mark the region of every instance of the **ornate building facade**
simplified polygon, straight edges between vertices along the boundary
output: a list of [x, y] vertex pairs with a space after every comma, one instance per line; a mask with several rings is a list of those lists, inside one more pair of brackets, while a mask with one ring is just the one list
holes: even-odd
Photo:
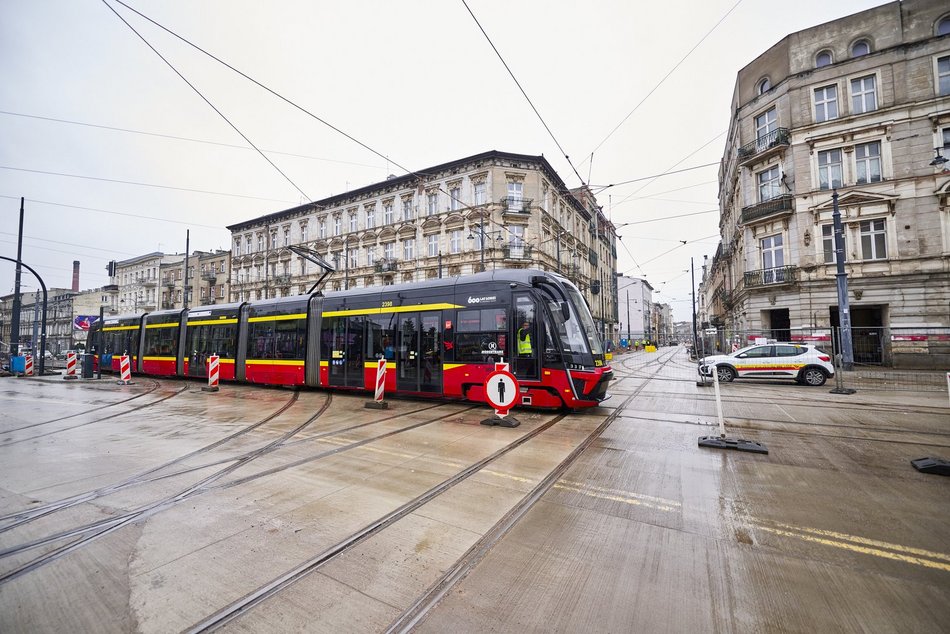
[[845, 263], [857, 360], [888, 364], [900, 346], [891, 345], [890, 327], [950, 327], [950, 172], [944, 159], [950, 149], [950, 7], [934, 0], [907, 0], [891, 3], [789, 35], [738, 72], [731, 110], [733, 114], [720, 170], [720, 245], [703, 276], [701, 291], [705, 322], [735, 332], [761, 331], [785, 340], [797, 331], [828, 332], [839, 324], [831, 194], [837, 192], [845, 239]]
[[616, 284], [616, 234], [589, 189], [569, 190], [544, 157], [490, 151], [387, 180], [329, 198], [229, 226], [232, 236], [230, 301], [243, 301], [307, 293], [324, 271], [291, 247], [304, 247], [320, 255], [335, 268], [326, 288], [333, 290], [416, 281], [467, 274], [493, 268], [538, 268], [561, 272], [580, 287], [604, 333], [617, 321]]

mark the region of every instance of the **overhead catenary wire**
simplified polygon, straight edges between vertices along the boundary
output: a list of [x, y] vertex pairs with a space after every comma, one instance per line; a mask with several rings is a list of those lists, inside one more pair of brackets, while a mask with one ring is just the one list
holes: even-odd
[[294, 203], [292, 201], [245, 195], [235, 194], [190, 188], [186, 188], [164, 185], [117, 179], [113, 179], [83, 175], [32, 169], [0, 165], [0, 169], [14, 171], [88, 180], [107, 182], [162, 189], [214, 195], [287, 203]]
[[[241, 145], [169, 134], [92, 123], [31, 114], [0, 110], [0, 114], [90, 128], [182, 141], [243, 150], [253, 150], [254, 148]], [[384, 169], [382, 166], [328, 158], [264, 148], [261, 149], [265, 152], [280, 155], [306, 159], [374, 169]]]
[[741, 4], [742, 0], [738, 0], [722, 17], [664, 76], [636, 105], [607, 135], [589, 154], [592, 156], [649, 98], [686, 60], [723, 22], [737, 7]]
[[[174, 219], [123, 212], [57, 202], [26, 198], [25, 201], [35, 204], [42, 204], [60, 207], [128, 217], [183, 225], [191, 227], [205, 228], [221, 230], [223, 228], [219, 225], [210, 225], [187, 221], [174, 220]], [[15, 200], [19, 200], [21, 196], [0, 195], [0, 198], [6, 198]]]
[[548, 125], [543, 118], [511, 69], [465, 0], [460, 0], [463, 4], [511, 77], [553, 141], [575, 174], [582, 186], [586, 186], [586, 182], [581, 176], [568, 155], [559, 142]]
[[101, 1], [144, 43], [210, 107], [233, 129], [249, 144], [254, 148], [263, 159], [267, 162], [308, 201], [314, 200], [305, 192], [282, 170], [269, 158], [219, 109], [161, 53], [119, 13], [105, 0]]

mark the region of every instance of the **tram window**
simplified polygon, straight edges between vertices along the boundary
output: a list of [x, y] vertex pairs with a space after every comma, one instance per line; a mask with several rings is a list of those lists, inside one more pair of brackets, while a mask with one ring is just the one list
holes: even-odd
[[466, 310], [458, 312], [458, 319], [457, 332], [487, 332], [498, 331], [503, 332], [507, 330], [507, 311], [503, 308], [488, 308], [477, 310]]
[[507, 356], [507, 338], [508, 318], [506, 308], [486, 308], [474, 310], [458, 311], [455, 338], [455, 356], [457, 361], [490, 363], [498, 360], [499, 357]]
[[366, 341], [367, 359], [377, 359], [382, 357], [391, 360], [395, 359], [394, 345], [393, 324], [395, 314], [368, 317], [366, 321]]
[[179, 327], [169, 328], [154, 328], [146, 330], [146, 347], [145, 356], [177, 356]]
[[274, 358], [283, 359], [303, 359], [305, 347], [304, 343], [305, 335], [305, 322], [302, 320], [286, 320], [276, 322], [275, 329], [275, 353]]

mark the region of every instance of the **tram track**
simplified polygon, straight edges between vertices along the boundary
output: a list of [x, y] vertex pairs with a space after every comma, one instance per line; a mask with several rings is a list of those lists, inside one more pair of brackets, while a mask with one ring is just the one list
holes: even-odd
[[116, 407], [148, 395], [158, 389], [161, 385], [158, 380], [150, 379], [149, 381], [151, 385], [148, 390], [122, 400], [85, 410], [77, 413], [19, 427], [2, 430], [0, 433], [10, 433], [62, 421], [81, 416], [112, 407]]
[[[414, 423], [396, 430], [328, 450], [315, 455], [282, 464], [254, 474], [213, 486], [217, 482], [255, 459], [288, 445], [288, 441], [325, 413], [332, 400], [332, 393], [327, 393], [324, 405], [305, 421], [266, 445], [241, 455], [186, 469], [175, 473], [157, 476], [148, 481], [156, 481], [224, 464], [229, 465], [182, 490], [116, 516], [79, 526], [5, 549], [0, 552], [0, 559], [19, 554], [68, 539], [79, 538], [71, 543], [55, 548], [12, 570], [0, 575], [0, 585], [43, 566], [123, 527], [151, 516], [174, 505], [202, 494], [235, 487], [304, 464], [328, 457], [441, 420], [458, 415], [458, 411]], [[294, 443], [311, 441], [367, 426], [367, 424], [357, 424], [347, 428], [331, 430]], [[440, 404], [387, 417], [373, 423], [378, 423], [446, 405]], [[46, 515], [67, 506], [50, 509]], [[89, 500], [75, 500], [70, 506]], [[119, 489], [114, 489], [102, 494], [107, 495]], [[136, 484], [130, 481], [124, 488]]]
[[[158, 398], [150, 402], [137, 405], [127, 410], [85, 422], [38, 434], [6, 442], [0, 443], [0, 449], [14, 445], [35, 440], [87, 426], [128, 415], [159, 404], [183, 393], [188, 390], [188, 385], [182, 387], [170, 394]], [[123, 402], [127, 402], [133, 399], [127, 399]]]

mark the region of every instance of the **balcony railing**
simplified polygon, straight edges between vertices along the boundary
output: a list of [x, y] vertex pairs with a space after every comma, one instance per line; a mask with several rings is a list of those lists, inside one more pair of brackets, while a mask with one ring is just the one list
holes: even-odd
[[769, 133], [759, 137], [755, 140], [738, 148], [737, 155], [740, 162], [753, 158], [771, 149], [785, 147], [789, 145], [790, 141], [790, 134], [788, 128], [777, 128]]
[[141, 280], [141, 286], [148, 288], [154, 288], [157, 284], [157, 280], [153, 278], [148, 278], [150, 279], [145, 279]]
[[379, 260], [375, 262], [374, 266], [375, 272], [379, 273], [388, 272], [393, 272], [397, 270], [398, 260], [394, 259], [385, 258]]
[[763, 218], [775, 215], [790, 213], [794, 210], [793, 204], [794, 198], [791, 194], [784, 194], [764, 202], [742, 208], [741, 217], [741, 224], [748, 224]]
[[797, 275], [798, 267], [792, 266], [784, 266], [752, 271], [748, 271], [744, 273], [744, 285], [748, 288], [776, 285], [790, 284], [797, 281]]
[[516, 197], [504, 197], [500, 200], [502, 207], [502, 211], [505, 213], [529, 213], [532, 201], [533, 200]]
[[283, 287], [290, 286], [291, 282], [291, 275], [287, 274], [278, 274], [273, 276], [273, 282], [275, 286]]
[[506, 259], [531, 259], [533, 246], [525, 244], [526, 245], [507, 245], [503, 247], [503, 257]]
[[205, 281], [210, 281], [214, 282], [217, 278], [217, 274], [212, 272], [201, 272], [201, 279]]

